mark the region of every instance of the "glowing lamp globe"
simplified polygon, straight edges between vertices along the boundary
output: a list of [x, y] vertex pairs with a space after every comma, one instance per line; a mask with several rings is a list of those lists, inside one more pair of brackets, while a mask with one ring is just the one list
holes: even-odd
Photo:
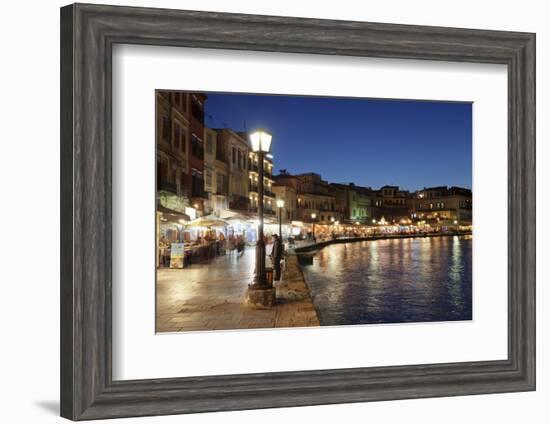
[[250, 134], [250, 139], [253, 151], [257, 153], [257, 152], [261, 152], [268, 153], [270, 150], [272, 135], [264, 130], [260, 129], [255, 131]]

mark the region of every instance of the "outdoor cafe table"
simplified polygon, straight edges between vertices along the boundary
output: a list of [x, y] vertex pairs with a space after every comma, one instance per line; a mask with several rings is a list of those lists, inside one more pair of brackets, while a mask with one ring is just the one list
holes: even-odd
[[186, 264], [189, 264], [205, 262], [210, 260], [217, 256], [218, 248], [218, 241], [213, 241], [204, 244], [190, 245], [186, 245], [184, 250], [185, 254], [185, 258]]

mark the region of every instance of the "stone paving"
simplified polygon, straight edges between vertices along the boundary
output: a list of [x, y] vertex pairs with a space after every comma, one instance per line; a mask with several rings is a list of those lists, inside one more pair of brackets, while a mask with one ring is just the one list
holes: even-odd
[[203, 330], [220, 330], [258, 328], [320, 326], [319, 321], [295, 255], [287, 255], [282, 281], [275, 283], [277, 294], [277, 305], [271, 309], [257, 310], [245, 305], [245, 296], [248, 285], [252, 282], [254, 271], [254, 248], [247, 248], [241, 257], [234, 253], [219, 257], [207, 264], [192, 265], [182, 270], [163, 269], [157, 270], [157, 315], [156, 326], [157, 332], [175, 332]]

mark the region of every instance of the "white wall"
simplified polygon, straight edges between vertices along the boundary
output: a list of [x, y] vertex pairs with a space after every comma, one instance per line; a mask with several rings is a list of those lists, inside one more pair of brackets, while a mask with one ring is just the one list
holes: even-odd
[[[59, 74], [59, 7], [63, 1], [24, 1], [3, 4], [1, 85], [2, 127], [0, 148], [2, 197], [0, 284], [2, 340], [0, 367], [0, 388], [3, 401], [0, 413], [4, 422], [61, 422], [56, 413], [58, 398], [59, 292], [58, 287], [59, 157]], [[548, 290], [542, 286], [549, 269], [545, 265], [544, 241], [550, 236], [548, 225], [543, 226], [544, 215], [548, 213], [548, 200], [543, 198], [543, 187], [549, 180], [548, 165], [544, 171], [541, 160], [550, 163], [548, 146], [544, 146], [543, 118], [550, 98], [550, 93], [544, 77], [548, 75], [549, 39], [548, 12], [543, 1], [478, 1], [464, 0], [459, 2], [415, 1], [360, 2], [351, 0], [324, 2], [285, 0], [262, 2], [249, 0], [155, 1], [127, 1], [109, 1], [116, 4], [294, 16], [524, 31], [537, 32], [538, 180], [538, 293], [538, 391], [534, 393], [493, 395], [286, 409], [209, 414], [181, 417], [144, 418], [138, 422], [168, 422], [209, 423], [219, 422], [268, 423], [285, 421], [358, 422], [456, 423], [489, 421], [502, 423], [543, 422], [550, 416], [550, 373], [547, 365], [548, 352], [544, 349], [549, 340], [548, 323], [550, 315], [545, 308]]]

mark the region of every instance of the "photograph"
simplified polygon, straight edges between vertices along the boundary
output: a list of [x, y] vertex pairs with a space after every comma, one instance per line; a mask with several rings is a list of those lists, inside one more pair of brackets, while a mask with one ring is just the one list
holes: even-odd
[[156, 333], [435, 322], [472, 320], [472, 103], [415, 99], [389, 99], [208, 92], [157, 89], [155, 93], [156, 127]]
[[[545, 117], [550, 108], [550, 29], [545, 2], [464, 1], [319, 2], [236, 0], [136, 0], [32, 1], [3, 3], [3, 142], [1, 146], [4, 216], [2, 261], [2, 423], [13, 424], [111, 423], [116, 424], [319, 424], [379, 422], [386, 424], [538, 424], [550, 418], [550, 247], [550, 125]], [[30, 238], [42, 246], [29, 263]]]

